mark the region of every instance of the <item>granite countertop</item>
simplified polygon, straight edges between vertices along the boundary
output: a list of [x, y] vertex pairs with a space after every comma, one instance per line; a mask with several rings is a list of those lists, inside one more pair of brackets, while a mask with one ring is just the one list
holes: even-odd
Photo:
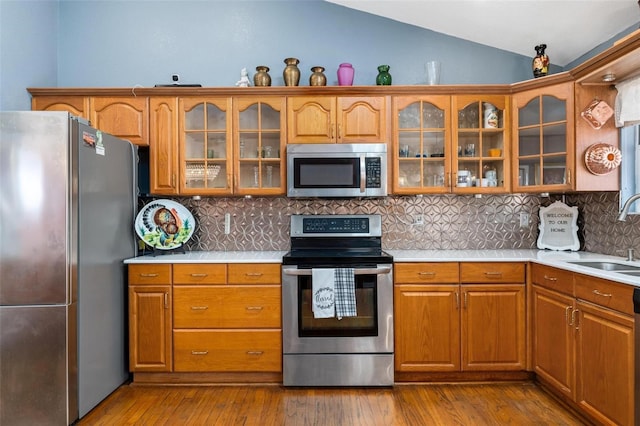
[[[573, 264], [572, 261], [611, 261], [627, 264], [631, 266], [640, 267], [640, 261], [629, 262], [620, 257], [587, 252], [572, 252], [529, 249], [519, 250], [385, 250], [394, 257], [394, 262], [463, 262], [467, 261], [500, 262], [528, 261], [632, 285], [640, 287], [640, 277]], [[124, 260], [126, 264], [155, 263], [281, 263], [286, 251], [195, 251], [191, 252], [153, 255], [150, 254]]]

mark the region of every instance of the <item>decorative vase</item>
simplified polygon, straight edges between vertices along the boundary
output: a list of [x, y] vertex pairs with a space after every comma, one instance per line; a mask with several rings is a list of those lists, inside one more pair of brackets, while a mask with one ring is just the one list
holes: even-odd
[[391, 85], [392, 83], [392, 77], [388, 71], [389, 71], [390, 67], [389, 65], [381, 65], [377, 67], [377, 68], [379, 72], [376, 78], [376, 85]]
[[548, 73], [549, 60], [548, 55], [545, 54], [546, 44], [542, 44], [535, 46], [536, 53], [537, 53], [532, 62], [532, 66], [533, 74], [535, 78], [546, 76]]
[[311, 68], [312, 74], [310, 75], [309, 82], [310, 86], [326, 86], [327, 80], [325, 75], [323, 72], [326, 68], [319, 66], [315, 66]]
[[300, 78], [300, 71], [297, 65], [300, 61], [296, 58], [288, 58], [283, 61], [287, 65], [283, 71], [283, 77], [285, 86], [298, 86]]
[[254, 80], [254, 86], [271, 86], [271, 78], [267, 71], [271, 70], [266, 66], [256, 66], [256, 73], [253, 78]]
[[341, 86], [350, 86], [353, 84], [354, 74], [354, 69], [350, 63], [341, 63], [337, 71], [338, 83]]

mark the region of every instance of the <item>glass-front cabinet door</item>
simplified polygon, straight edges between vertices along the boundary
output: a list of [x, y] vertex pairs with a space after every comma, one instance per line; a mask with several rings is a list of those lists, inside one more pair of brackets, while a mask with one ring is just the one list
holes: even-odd
[[199, 98], [195, 99], [181, 98], [179, 102], [180, 124], [180, 150], [181, 166], [180, 193], [188, 195], [222, 195], [231, 193], [232, 164], [231, 138], [231, 98]]
[[452, 182], [453, 191], [457, 193], [503, 193], [509, 191], [509, 131], [509, 97], [502, 95], [461, 95], [452, 97], [453, 125], [453, 151], [451, 155], [453, 159]]
[[574, 158], [573, 83], [569, 82], [519, 93], [513, 96], [514, 116], [514, 171], [512, 182], [514, 192], [560, 191], [572, 188], [572, 179], [574, 167]]
[[418, 96], [394, 97], [393, 102], [393, 110], [394, 130], [392, 156], [395, 160], [393, 171], [393, 193], [398, 194], [441, 193], [450, 192], [450, 153], [451, 149], [450, 122], [450, 109], [451, 97], [444, 95]]
[[286, 124], [285, 115], [286, 101], [284, 97], [272, 98], [238, 98], [234, 99], [234, 136], [233, 140], [235, 164], [234, 171], [234, 193], [247, 195], [252, 194], [275, 195], [281, 195], [285, 193], [284, 140], [284, 132]]

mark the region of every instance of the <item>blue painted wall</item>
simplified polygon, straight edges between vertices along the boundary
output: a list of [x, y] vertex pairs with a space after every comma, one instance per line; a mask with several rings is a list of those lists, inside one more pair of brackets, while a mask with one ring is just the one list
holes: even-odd
[[[240, 69], [246, 66], [251, 77], [258, 65], [269, 65], [274, 85], [282, 85], [283, 59], [289, 57], [300, 58], [301, 85], [307, 85], [311, 66], [325, 66], [329, 85], [336, 84], [336, 69], [341, 62], [351, 62], [356, 70], [354, 85], [374, 85], [378, 64], [390, 64], [394, 84], [425, 84], [425, 62], [435, 58], [442, 62], [441, 84], [473, 84], [510, 83], [531, 78], [531, 58], [470, 42], [318, 0], [205, 1], [201, 0], [0, 0], [0, 109], [30, 109], [30, 98], [25, 89], [29, 87], [146, 87], [170, 83], [170, 74], [180, 74], [182, 83], [199, 83], [205, 86], [233, 86], [239, 78]], [[559, 72], [560, 68], [552, 66], [551, 72]]]
[[30, 110], [30, 97], [25, 87], [54, 87], [58, 84], [57, 65], [58, 43], [58, 8], [59, 4], [57, 0], [0, 0], [0, 110]]

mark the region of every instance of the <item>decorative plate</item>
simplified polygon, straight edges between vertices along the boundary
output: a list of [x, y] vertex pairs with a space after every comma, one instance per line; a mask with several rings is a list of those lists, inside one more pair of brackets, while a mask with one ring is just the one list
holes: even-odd
[[601, 128], [609, 119], [614, 113], [613, 109], [605, 102], [597, 99], [594, 99], [581, 113], [581, 115], [587, 122], [591, 127], [597, 130]]
[[612, 145], [604, 143], [597, 143], [590, 146], [586, 149], [584, 159], [586, 168], [594, 175], [604, 175], [609, 173], [616, 169], [621, 163], [621, 153], [619, 149]]
[[189, 240], [193, 233], [195, 226], [195, 221], [192, 215], [183, 205], [168, 199], [159, 199], [151, 202], [143, 207], [136, 217], [135, 226], [137, 236], [149, 246], [156, 249], [168, 250], [176, 248], [181, 246]]

